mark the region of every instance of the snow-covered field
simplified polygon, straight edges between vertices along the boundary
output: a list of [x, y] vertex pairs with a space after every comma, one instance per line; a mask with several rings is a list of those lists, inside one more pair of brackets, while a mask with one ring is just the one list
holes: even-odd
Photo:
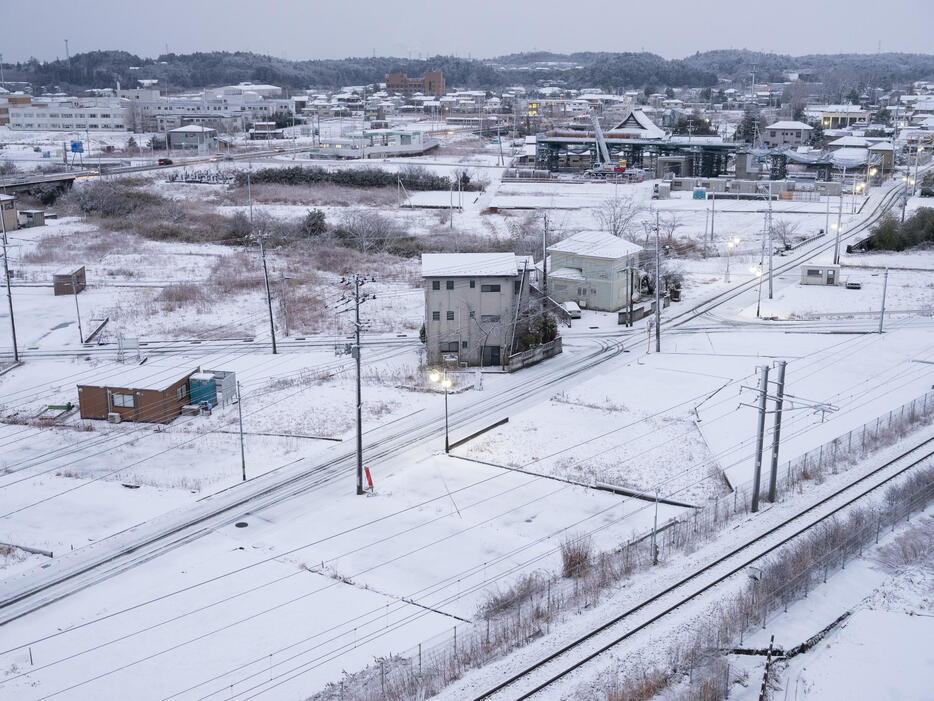
[[[752, 390], [757, 366], [788, 360], [781, 460], [792, 458], [924, 393], [934, 380], [934, 343], [926, 311], [934, 303], [931, 253], [845, 255], [843, 278], [862, 281], [862, 290], [800, 286], [797, 270], [776, 276], [773, 300], [754, 287], [689, 323], [662, 329], [662, 353], [655, 353], [643, 323], [626, 330], [613, 315], [587, 311], [564, 335], [563, 355], [512, 375], [485, 374], [481, 392], [468, 372], [448, 399], [452, 436], [462, 437], [508, 415], [510, 421], [443, 455], [444, 403], [440, 394], [428, 392], [416, 338], [424, 312], [416, 262], [396, 260], [371, 284], [363, 378], [364, 459], [377, 484], [372, 496], [356, 496], [350, 466], [355, 436], [353, 359], [333, 354], [351, 331], [339, 276], [353, 271], [317, 270], [296, 250], [269, 251], [277, 325], [284, 321], [277, 297], [305, 295], [315, 323], [294, 327], [285, 352], [275, 356], [247, 344], [269, 341], [267, 311], [258, 254], [229, 246], [162, 242], [105, 230], [78, 217], [62, 217], [41, 228], [13, 232], [14, 301], [21, 348], [63, 357], [33, 357], [0, 377], [0, 540], [60, 553], [106, 544], [108, 537], [169, 515], [182, 518], [198, 501], [242, 482], [238, 405], [221, 406], [209, 417], [183, 417], [166, 426], [82, 421], [72, 414], [55, 427], [34, 420], [46, 406], [77, 401], [76, 384], [105, 379], [138, 362], [134, 353], [120, 364], [111, 349], [82, 357], [74, 298], [52, 296], [52, 273], [86, 264], [89, 287], [77, 297], [85, 336], [91, 319], [108, 318], [108, 340], [233, 339], [228, 346], [188, 344], [148, 358], [143, 367], [233, 369], [241, 382], [245, 459], [248, 475], [321, 475], [314, 488], [222, 526], [115, 577], [4, 626], [12, 652], [0, 653], [0, 698], [37, 698], [58, 693], [74, 698], [248, 696], [251, 687], [274, 676], [276, 697], [299, 698], [383, 655], [444, 638], [473, 618], [484, 599], [533, 571], [561, 569], [560, 543], [571, 533], [592, 532], [597, 550], [609, 550], [652, 528], [655, 495], [696, 505], [721, 495], [750, 478], [757, 417]], [[598, 207], [617, 190], [612, 184], [502, 184], [496, 148], [473, 154], [452, 144], [435, 156], [366, 163], [394, 169], [417, 163], [448, 176], [464, 168], [491, 178], [486, 191], [466, 193], [451, 227], [442, 210], [399, 207], [395, 201], [313, 202], [257, 201], [253, 212], [293, 221], [317, 205], [332, 223], [356, 206], [380, 212], [412, 234], [488, 235], [506, 241], [541, 224], [541, 210], [548, 210], [552, 233], [599, 227]], [[717, 205], [715, 243], [739, 235], [728, 284], [723, 257], [682, 258], [684, 300], [663, 311], [663, 321], [753, 276], [764, 218], [762, 202]], [[710, 211], [688, 195], [652, 202], [650, 183], [620, 187], [643, 208], [640, 218], [678, 218], [674, 238], [702, 242]], [[151, 182], [154, 191], [226, 216], [246, 209], [223, 186]], [[826, 655], [827, 672], [801, 671], [801, 683], [822, 699], [854, 660], [845, 640]], [[803, 236], [825, 227], [827, 202], [775, 202], [772, 217], [792, 221]], [[46, 559], [14, 549], [1, 558], [6, 587], [31, 575]], [[890, 615], [853, 617], [855, 633], [894, 630]], [[886, 334], [874, 334], [881, 297], [881, 267], [889, 267]], [[232, 270], [257, 282], [219, 294], [211, 289]], [[450, 193], [413, 196], [413, 205], [442, 205]], [[684, 507], [661, 503], [659, 521], [687, 513]], [[642, 499], [593, 488], [606, 484], [649, 495]], [[182, 283], [201, 290], [189, 296], [166, 294]], [[627, 351], [614, 356], [608, 351], [618, 341]], [[271, 162], [293, 166], [291, 155]]]

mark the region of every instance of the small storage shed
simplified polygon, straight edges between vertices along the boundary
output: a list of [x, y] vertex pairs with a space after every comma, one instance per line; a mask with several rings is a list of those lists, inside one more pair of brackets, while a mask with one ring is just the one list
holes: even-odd
[[190, 398], [189, 403], [193, 405], [199, 405], [203, 402], [207, 402], [211, 408], [217, 405], [217, 388], [214, 374], [203, 372], [199, 372], [190, 376], [189, 380]]
[[17, 213], [19, 223], [21, 227], [26, 228], [45, 225], [45, 210], [22, 210]]
[[85, 289], [86, 285], [86, 278], [85, 267], [83, 266], [74, 270], [60, 272], [53, 275], [53, 288], [55, 296], [68, 295], [77, 293]]
[[839, 265], [803, 264], [800, 268], [800, 283], [804, 285], [838, 285], [840, 276], [839, 273]]
[[189, 380], [198, 370], [148, 365], [139, 365], [103, 378], [97, 383], [77, 386], [81, 418], [106, 419], [124, 421], [168, 423], [181, 414], [182, 407], [189, 404]]

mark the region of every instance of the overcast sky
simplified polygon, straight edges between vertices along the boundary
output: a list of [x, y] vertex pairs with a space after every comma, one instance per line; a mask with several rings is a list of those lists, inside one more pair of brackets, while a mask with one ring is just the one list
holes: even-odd
[[791, 54], [888, 51], [933, 53], [934, 0], [903, 0], [889, 4], [873, 0], [667, 0], [593, 0], [586, 2], [543, 0], [470, 0], [466, 2], [415, 0], [327, 0], [94, 0], [80, 3], [73, 0], [0, 0], [0, 23], [4, 27], [0, 48], [4, 61], [64, 58], [66, 38], [71, 54], [98, 49], [122, 49], [149, 58], [166, 51], [181, 53], [217, 50], [246, 50], [292, 59], [337, 58], [374, 54], [414, 58], [439, 54], [485, 57], [532, 50], [570, 51], [649, 51], [672, 59], [716, 48], [743, 48]]

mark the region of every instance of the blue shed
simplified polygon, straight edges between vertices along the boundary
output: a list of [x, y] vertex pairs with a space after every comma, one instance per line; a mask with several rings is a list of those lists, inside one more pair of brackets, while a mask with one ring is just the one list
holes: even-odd
[[198, 405], [202, 402], [208, 402], [212, 408], [217, 404], [217, 395], [216, 380], [214, 374], [204, 373], [196, 373], [191, 375], [189, 379], [190, 401], [191, 405]]

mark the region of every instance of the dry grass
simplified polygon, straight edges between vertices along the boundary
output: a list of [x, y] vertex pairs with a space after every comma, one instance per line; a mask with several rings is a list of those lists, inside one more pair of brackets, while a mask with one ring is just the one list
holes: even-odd
[[[260, 183], [251, 186], [253, 202], [268, 204], [287, 204], [291, 205], [349, 207], [363, 205], [373, 207], [386, 207], [398, 204], [398, 196], [395, 188], [356, 188], [327, 183], [315, 185], [285, 185]], [[218, 204], [240, 206], [248, 202], [247, 187], [232, 187], [218, 198]]]
[[565, 578], [578, 577], [583, 577], [590, 567], [593, 555], [593, 545], [590, 536], [570, 535], [561, 543], [562, 574]]

